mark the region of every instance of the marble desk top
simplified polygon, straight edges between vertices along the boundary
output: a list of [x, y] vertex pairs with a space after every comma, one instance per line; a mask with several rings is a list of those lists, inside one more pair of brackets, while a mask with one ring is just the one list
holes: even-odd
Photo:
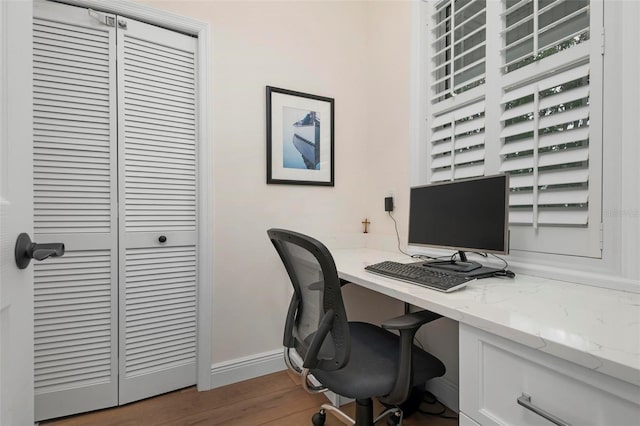
[[640, 387], [640, 294], [631, 293], [523, 275], [517, 275], [514, 279], [499, 277], [472, 281], [462, 290], [450, 293], [443, 293], [400, 281], [379, 276], [365, 271], [364, 266], [386, 260], [393, 260], [407, 263], [416, 260], [401, 254], [366, 248], [331, 250], [341, 278], [386, 295], [486, 331], [635, 385]]

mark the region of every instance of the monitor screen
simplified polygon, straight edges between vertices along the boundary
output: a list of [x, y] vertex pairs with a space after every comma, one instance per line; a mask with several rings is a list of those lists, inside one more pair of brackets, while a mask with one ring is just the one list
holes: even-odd
[[410, 197], [409, 231], [408, 240], [409, 244], [446, 248], [462, 251], [472, 251], [508, 254], [508, 201], [509, 187], [507, 175], [496, 175], [479, 178], [435, 184], [411, 188]]

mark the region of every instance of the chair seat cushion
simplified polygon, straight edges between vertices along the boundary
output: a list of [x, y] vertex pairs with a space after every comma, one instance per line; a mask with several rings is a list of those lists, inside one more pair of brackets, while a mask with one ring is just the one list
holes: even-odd
[[[332, 391], [348, 398], [359, 399], [384, 396], [390, 393], [396, 380], [400, 346], [399, 337], [393, 333], [374, 325], [360, 322], [350, 322], [351, 351], [348, 363], [342, 369], [333, 371], [325, 371], [312, 368], [311, 373], [321, 383]], [[421, 384], [434, 377], [438, 377], [444, 374], [446, 368], [438, 359], [414, 345], [413, 350], [413, 384]]]

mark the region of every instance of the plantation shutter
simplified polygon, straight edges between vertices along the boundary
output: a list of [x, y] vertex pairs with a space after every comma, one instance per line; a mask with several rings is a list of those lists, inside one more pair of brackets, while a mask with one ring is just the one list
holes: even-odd
[[122, 266], [120, 275], [120, 404], [194, 384], [196, 380], [196, 241], [196, 135], [195, 38], [128, 19], [125, 26], [118, 29], [119, 143], [120, 183], [120, 262]]
[[571, 46], [577, 41], [586, 41], [590, 36], [590, 0], [503, 0], [504, 6], [502, 30], [503, 44], [502, 54], [505, 73], [528, 65], [537, 60]]
[[600, 32], [603, 20], [602, 3], [585, 0], [502, 0], [498, 2], [479, 0], [444, 0], [429, 3], [428, 12], [430, 21], [427, 44], [430, 60], [427, 67], [428, 75], [427, 160], [420, 164], [429, 183], [499, 173], [510, 174], [510, 212], [511, 249], [600, 257], [602, 125], [602, 61], [601, 40], [592, 40], [592, 35]]
[[499, 171], [510, 173], [510, 210], [511, 234], [514, 247], [542, 252], [595, 257], [601, 257], [601, 227], [602, 85], [602, 61], [601, 40], [592, 36], [602, 33], [602, 3], [585, 0], [556, 0], [552, 1], [505, 1], [502, 16], [502, 93], [500, 101]]
[[506, 92], [502, 100], [504, 112], [501, 118], [503, 125], [501, 136], [503, 143], [501, 151], [502, 163], [499, 171], [511, 173], [510, 216], [511, 223], [541, 225], [588, 225], [588, 215], [589, 107], [589, 65], [585, 64], [534, 82], [515, 90]]
[[433, 66], [432, 74], [432, 103], [437, 103], [478, 85], [484, 83], [486, 44], [486, 0], [449, 0], [436, 3], [436, 11], [433, 16], [434, 26], [432, 33], [433, 41], [431, 45], [432, 51], [431, 58]]
[[[477, 86], [484, 84], [485, 70], [486, 32], [486, 1], [459, 1], [444, 1], [437, 3], [433, 16], [434, 26], [431, 33], [433, 38], [431, 59], [433, 66], [431, 74], [432, 82], [431, 113], [428, 122], [430, 130], [430, 150], [429, 154], [430, 182], [436, 182], [484, 175], [485, 144], [485, 112], [484, 99]], [[457, 96], [463, 93], [462, 100]]]
[[34, 354], [35, 420], [41, 420], [112, 406], [117, 403], [117, 317], [117, 216], [115, 208], [116, 193], [115, 30], [100, 23], [83, 9], [52, 3], [34, 2], [34, 40], [34, 242], [65, 242], [65, 256], [34, 263]]
[[443, 114], [434, 118], [432, 122], [431, 153], [431, 182], [480, 176], [484, 176], [484, 101], [480, 101], [452, 112]]

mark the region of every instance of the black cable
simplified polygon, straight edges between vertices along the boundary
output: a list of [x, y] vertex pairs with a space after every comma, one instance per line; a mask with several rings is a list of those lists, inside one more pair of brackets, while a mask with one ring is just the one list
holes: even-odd
[[446, 258], [450, 258], [450, 256], [448, 255], [435, 257], [427, 255], [421, 254], [416, 254], [412, 255], [413, 258], [417, 258], [423, 260], [438, 260]]
[[433, 412], [427, 411], [421, 408], [418, 409], [419, 412], [423, 414], [436, 416], [440, 417], [442, 414], [443, 416], [446, 411], [446, 408], [444, 407], [438, 412]]
[[397, 239], [397, 245], [398, 249], [401, 253], [416, 259], [425, 260], [436, 260], [449, 257], [450, 256], [445, 256], [433, 257], [428, 255], [418, 254], [410, 254], [406, 252], [401, 249], [399, 233], [396, 220], [393, 216], [391, 212], [387, 212], [393, 221]]
[[398, 249], [401, 253], [411, 257], [414, 257], [401, 249], [400, 239], [397, 224], [397, 222], [391, 213], [391, 211], [387, 212], [393, 221], [397, 238], [397, 245]]
[[[476, 254], [485, 258], [488, 258], [488, 254], [483, 252], [471, 251], [467, 252], [464, 253]], [[459, 253], [459, 251], [457, 251], [451, 256], [453, 260]]]
[[447, 258], [451, 260], [453, 256], [454, 255], [442, 255], [444, 256], [432, 257], [430, 255], [429, 259], [436, 260], [445, 259]]
[[503, 269], [507, 269], [508, 267], [508, 262], [504, 259], [494, 254], [490, 254], [494, 257], [500, 260], [504, 263], [504, 265]]
[[436, 396], [431, 392], [425, 389], [424, 391], [423, 402], [427, 404], [431, 405], [435, 404], [439, 402]]
[[436, 416], [441, 418], [455, 420], [459, 420], [459, 417], [455, 416], [450, 416], [443, 414], [447, 411], [447, 407], [441, 402], [437, 398], [434, 394], [426, 390], [423, 399], [423, 403], [430, 405], [434, 405], [438, 404], [442, 407], [440, 411], [436, 412], [427, 411], [421, 408], [418, 408], [418, 411], [423, 414], [428, 415]]

